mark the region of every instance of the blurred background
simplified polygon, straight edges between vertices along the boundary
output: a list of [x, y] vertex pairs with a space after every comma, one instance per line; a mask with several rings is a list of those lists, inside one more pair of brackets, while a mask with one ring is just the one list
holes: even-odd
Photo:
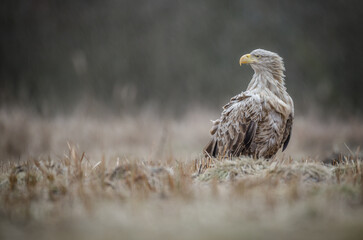
[[[317, 0], [295, 1], [286, 0], [266, 1], [255, 1], [185, 0], [181, 1], [159, 0], [122, 1], [116, 0], [101, 1], [91, 0], [70, 1], [30, 0], [2, 0], [0, 6], [0, 108], [7, 109], [0, 122], [0, 130], [13, 137], [13, 145], [19, 144], [19, 139], [30, 139], [51, 123], [43, 122], [39, 125], [40, 131], [36, 131], [28, 115], [8, 116], [9, 109], [21, 108], [41, 116], [50, 116], [80, 112], [92, 112], [122, 116], [144, 113], [148, 109], [163, 114], [183, 116], [195, 108], [205, 116], [199, 118], [192, 114], [187, 115], [191, 124], [200, 119], [201, 132], [206, 133], [199, 139], [193, 138], [199, 150], [208, 138], [209, 118], [217, 118], [222, 105], [235, 95], [245, 89], [253, 74], [252, 68], [246, 66], [240, 67], [238, 61], [240, 56], [257, 48], [262, 48], [276, 52], [285, 59], [287, 89], [295, 102], [296, 116], [305, 116], [311, 112], [331, 115], [342, 120], [359, 117], [362, 113], [363, 97], [361, 96], [363, 84], [362, 48], [363, 32], [362, 24], [363, 2], [358, 0], [330, 1]], [[44, 141], [45, 149], [50, 149], [47, 145], [55, 128], [52, 124], [45, 133]], [[20, 119], [12, 133], [10, 125], [16, 123], [15, 119]], [[26, 150], [33, 140], [27, 140], [24, 145]], [[57, 122], [59, 129], [64, 130], [64, 123]], [[362, 135], [357, 135], [354, 142], [359, 143]], [[102, 134], [94, 133], [96, 139], [102, 139]], [[357, 132], [345, 124], [347, 131]], [[115, 145], [119, 145], [122, 140], [116, 138]], [[21, 128], [32, 129], [29, 134]], [[6, 150], [12, 152], [22, 152], [22, 150]], [[214, 113], [205, 114], [200, 109]], [[338, 128], [330, 126], [333, 133]], [[124, 142], [132, 142], [128, 137]], [[151, 125], [146, 121], [145, 128]], [[305, 124], [308, 129], [312, 124]]]
[[351, 114], [361, 114], [363, 77], [362, 54], [363, 29], [362, 25], [363, 3], [357, 0], [328, 2], [321, 0], [293, 1], [286, 0], [270, 1], [243, 1], [195, 0], [173, 1], [168, 0], [140, 1], [95, 1], [3, 0], [0, 4], [1, 25], [0, 30], [0, 88], [1, 104], [17, 104], [32, 108], [41, 113], [51, 113], [55, 111], [70, 111], [79, 102], [95, 101], [114, 111], [148, 105], [158, 106], [173, 113], [184, 112], [192, 103], [218, 110], [232, 96], [245, 89], [253, 72], [249, 67], [239, 67], [238, 58], [256, 48], [264, 48], [278, 53], [285, 59], [288, 90], [294, 98], [298, 114], [311, 106]]

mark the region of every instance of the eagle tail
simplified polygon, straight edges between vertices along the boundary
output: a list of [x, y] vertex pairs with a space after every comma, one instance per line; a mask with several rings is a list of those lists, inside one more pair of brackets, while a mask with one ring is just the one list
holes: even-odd
[[204, 152], [206, 157], [216, 157], [216, 156], [218, 152], [217, 141], [215, 139], [211, 139], [211, 140], [206, 146], [203, 151]]

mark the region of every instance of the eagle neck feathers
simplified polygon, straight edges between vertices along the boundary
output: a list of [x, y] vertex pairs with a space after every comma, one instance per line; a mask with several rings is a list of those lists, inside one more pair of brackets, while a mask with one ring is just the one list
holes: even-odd
[[264, 101], [271, 102], [271, 107], [275, 108], [279, 106], [276, 110], [284, 115], [290, 110], [290, 98], [286, 90], [284, 77], [286, 76], [283, 73], [284, 68], [276, 69], [256, 69], [252, 79], [248, 86], [247, 91], [259, 93], [261, 97]]

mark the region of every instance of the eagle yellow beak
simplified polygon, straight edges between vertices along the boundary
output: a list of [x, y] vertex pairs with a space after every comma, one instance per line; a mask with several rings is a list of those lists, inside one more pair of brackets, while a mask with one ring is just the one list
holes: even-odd
[[240, 67], [243, 64], [250, 64], [255, 62], [257, 60], [250, 54], [247, 54], [243, 55], [240, 59], [239, 64], [240, 62]]

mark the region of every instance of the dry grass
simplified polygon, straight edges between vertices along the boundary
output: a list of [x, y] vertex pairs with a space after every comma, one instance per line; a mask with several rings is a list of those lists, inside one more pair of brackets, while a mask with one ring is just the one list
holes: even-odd
[[[355, 123], [353, 132], [346, 127], [331, 133], [333, 122], [326, 125], [314, 119], [314, 125], [319, 124], [329, 132], [308, 134], [306, 119], [297, 121], [290, 151], [294, 151], [300, 145], [306, 156], [301, 159], [301, 153], [284, 153], [269, 161], [246, 158], [223, 159], [203, 159], [199, 153], [208, 136], [204, 136], [209, 127], [205, 122], [213, 114], [193, 112], [179, 120], [159, 120], [149, 112], [141, 118], [116, 117], [89, 118], [84, 116], [44, 119], [20, 112], [11, 113], [1, 112], [0, 116], [3, 136], [1, 140], [0, 183], [0, 239], [188, 239], [239, 239], [243, 238], [264, 239], [307, 239], [360, 239], [363, 232], [363, 165], [359, 151], [352, 153], [348, 150], [332, 164], [325, 164], [321, 161], [337, 150], [333, 146], [345, 143], [353, 149], [349, 142], [353, 142], [363, 135], [363, 127]], [[329, 141], [320, 144], [320, 151], [310, 146], [310, 142]], [[345, 137], [342, 142], [333, 142], [336, 133]], [[65, 148], [67, 140], [76, 144], [71, 143]], [[17, 143], [23, 146], [16, 149]]]

